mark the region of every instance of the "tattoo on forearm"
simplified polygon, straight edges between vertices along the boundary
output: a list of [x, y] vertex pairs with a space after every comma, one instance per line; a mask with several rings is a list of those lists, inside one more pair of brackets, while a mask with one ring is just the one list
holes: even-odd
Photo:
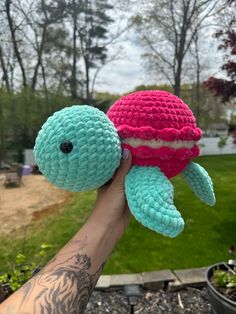
[[54, 270], [46, 271], [42, 271], [35, 275], [23, 288], [23, 293], [22, 306], [28, 302], [29, 298], [33, 299], [34, 307], [34, 313], [47, 314], [79, 314], [83, 313], [85, 309], [90, 296], [91, 295], [98, 278], [102, 270], [104, 264], [92, 275], [88, 273], [91, 266], [91, 259], [85, 254], [77, 254], [56, 266]]

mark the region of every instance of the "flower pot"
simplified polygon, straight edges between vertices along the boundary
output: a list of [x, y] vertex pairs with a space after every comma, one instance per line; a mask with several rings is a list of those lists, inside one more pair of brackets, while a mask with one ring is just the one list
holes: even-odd
[[213, 275], [214, 270], [218, 268], [218, 269], [227, 270], [227, 263], [219, 263], [209, 267], [206, 274], [206, 279], [208, 290], [209, 296], [209, 300], [211, 304], [212, 308], [212, 312], [215, 314], [236, 314], [236, 302], [233, 301], [224, 296], [219, 292], [215, 289], [210, 280], [210, 279]]

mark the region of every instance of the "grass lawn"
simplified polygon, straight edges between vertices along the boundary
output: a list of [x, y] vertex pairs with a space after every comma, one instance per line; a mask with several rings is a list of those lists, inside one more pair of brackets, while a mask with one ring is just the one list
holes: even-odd
[[[178, 269], [205, 266], [217, 262], [229, 259], [228, 250], [230, 245], [236, 245], [236, 155], [227, 156], [223, 156], [202, 157], [198, 158], [198, 162], [205, 167], [213, 179], [217, 202], [216, 207], [209, 207], [196, 198], [187, 186], [180, 175], [172, 180], [175, 187], [175, 205], [182, 214], [186, 224], [184, 232], [177, 237], [173, 239], [162, 236], [143, 227], [133, 219], [125, 234], [117, 246], [105, 267], [104, 273], [128, 273], [166, 269]], [[8, 269], [14, 256], [19, 252], [27, 254], [29, 261], [36, 261], [39, 250], [40, 244], [45, 242], [53, 245], [49, 252], [48, 258], [52, 257], [72, 236], [85, 221], [94, 204], [96, 193], [91, 191], [86, 193], [77, 193], [67, 205], [56, 213], [34, 223], [26, 229], [20, 231], [17, 235], [0, 238], [0, 273]]]

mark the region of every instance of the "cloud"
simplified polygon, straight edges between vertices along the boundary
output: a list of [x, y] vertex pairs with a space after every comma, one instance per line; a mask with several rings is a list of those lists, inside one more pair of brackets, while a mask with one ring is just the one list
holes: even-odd
[[123, 48], [122, 56], [120, 60], [113, 61], [105, 66], [100, 72], [96, 86], [96, 91], [103, 92], [108, 92], [122, 94], [130, 91], [134, 89], [138, 85], [143, 84], [145, 80], [144, 77], [144, 69], [142, 66], [142, 60], [141, 56], [143, 52], [142, 47], [138, 46], [133, 42], [127, 40], [122, 44]]

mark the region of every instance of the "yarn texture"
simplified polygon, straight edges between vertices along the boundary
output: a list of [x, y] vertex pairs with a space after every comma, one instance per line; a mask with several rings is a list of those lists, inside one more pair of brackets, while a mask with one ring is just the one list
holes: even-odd
[[183, 173], [183, 175], [187, 183], [194, 193], [205, 203], [211, 206], [215, 205], [215, 198], [213, 186], [211, 179], [205, 169], [198, 164], [196, 163], [191, 162], [186, 168]]
[[107, 115], [95, 108], [84, 105], [69, 107], [55, 113], [45, 122], [37, 137], [34, 150], [35, 158], [40, 170], [50, 182], [61, 188], [73, 191], [83, 191], [98, 188], [111, 179], [120, 162], [122, 148], [128, 148], [132, 155], [133, 164], [125, 180], [125, 193], [130, 210], [136, 219], [145, 226], [164, 235], [175, 238], [184, 228], [184, 221], [174, 204], [174, 191], [169, 179], [181, 173], [192, 190], [202, 201], [209, 205], [214, 205], [215, 199], [212, 181], [204, 168], [191, 161], [199, 155], [199, 149], [197, 142], [201, 137], [202, 132], [196, 125], [194, 115], [187, 105], [179, 98], [166, 91], [154, 90], [151, 91], [140, 91], [125, 96], [115, 102], [108, 111]]
[[[89, 106], [75, 106], [65, 108], [53, 114], [44, 124], [37, 137], [34, 150], [35, 158], [40, 170], [50, 182], [61, 188], [73, 191], [82, 191], [97, 188], [107, 182], [112, 176], [119, 165], [121, 156], [121, 147], [119, 137], [116, 130], [105, 114], [99, 110]], [[70, 149], [68, 142], [72, 144], [73, 148], [71, 152], [65, 154], [61, 149]], [[66, 148], [62, 148], [63, 144]]]
[[165, 176], [158, 167], [143, 167], [133, 166], [131, 170], [128, 174], [125, 181], [126, 194], [130, 210], [137, 220], [150, 229], [170, 237], [175, 237], [184, 229], [184, 222], [180, 214], [173, 203], [173, 187], [169, 180]]
[[[108, 111], [107, 114], [117, 129], [120, 136], [123, 140], [129, 138], [138, 138], [148, 140], [163, 140], [168, 142], [177, 141], [198, 141], [201, 137], [202, 132], [196, 125], [195, 118], [192, 112], [186, 104], [178, 97], [168, 92], [160, 90], [148, 90], [146, 91], [139, 91], [123, 97], [114, 103]], [[146, 146], [142, 146], [135, 148], [130, 145], [122, 144], [122, 146], [131, 150], [133, 157], [133, 164], [141, 166], [158, 166], [165, 175], [169, 178], [173, 177], [182, 172], [192, 158], [199, 156], [199, 149], [196, 144], [191, 148], [185, 148], [173, 149], [163, 146], [162, 148], [154, 149]]]

